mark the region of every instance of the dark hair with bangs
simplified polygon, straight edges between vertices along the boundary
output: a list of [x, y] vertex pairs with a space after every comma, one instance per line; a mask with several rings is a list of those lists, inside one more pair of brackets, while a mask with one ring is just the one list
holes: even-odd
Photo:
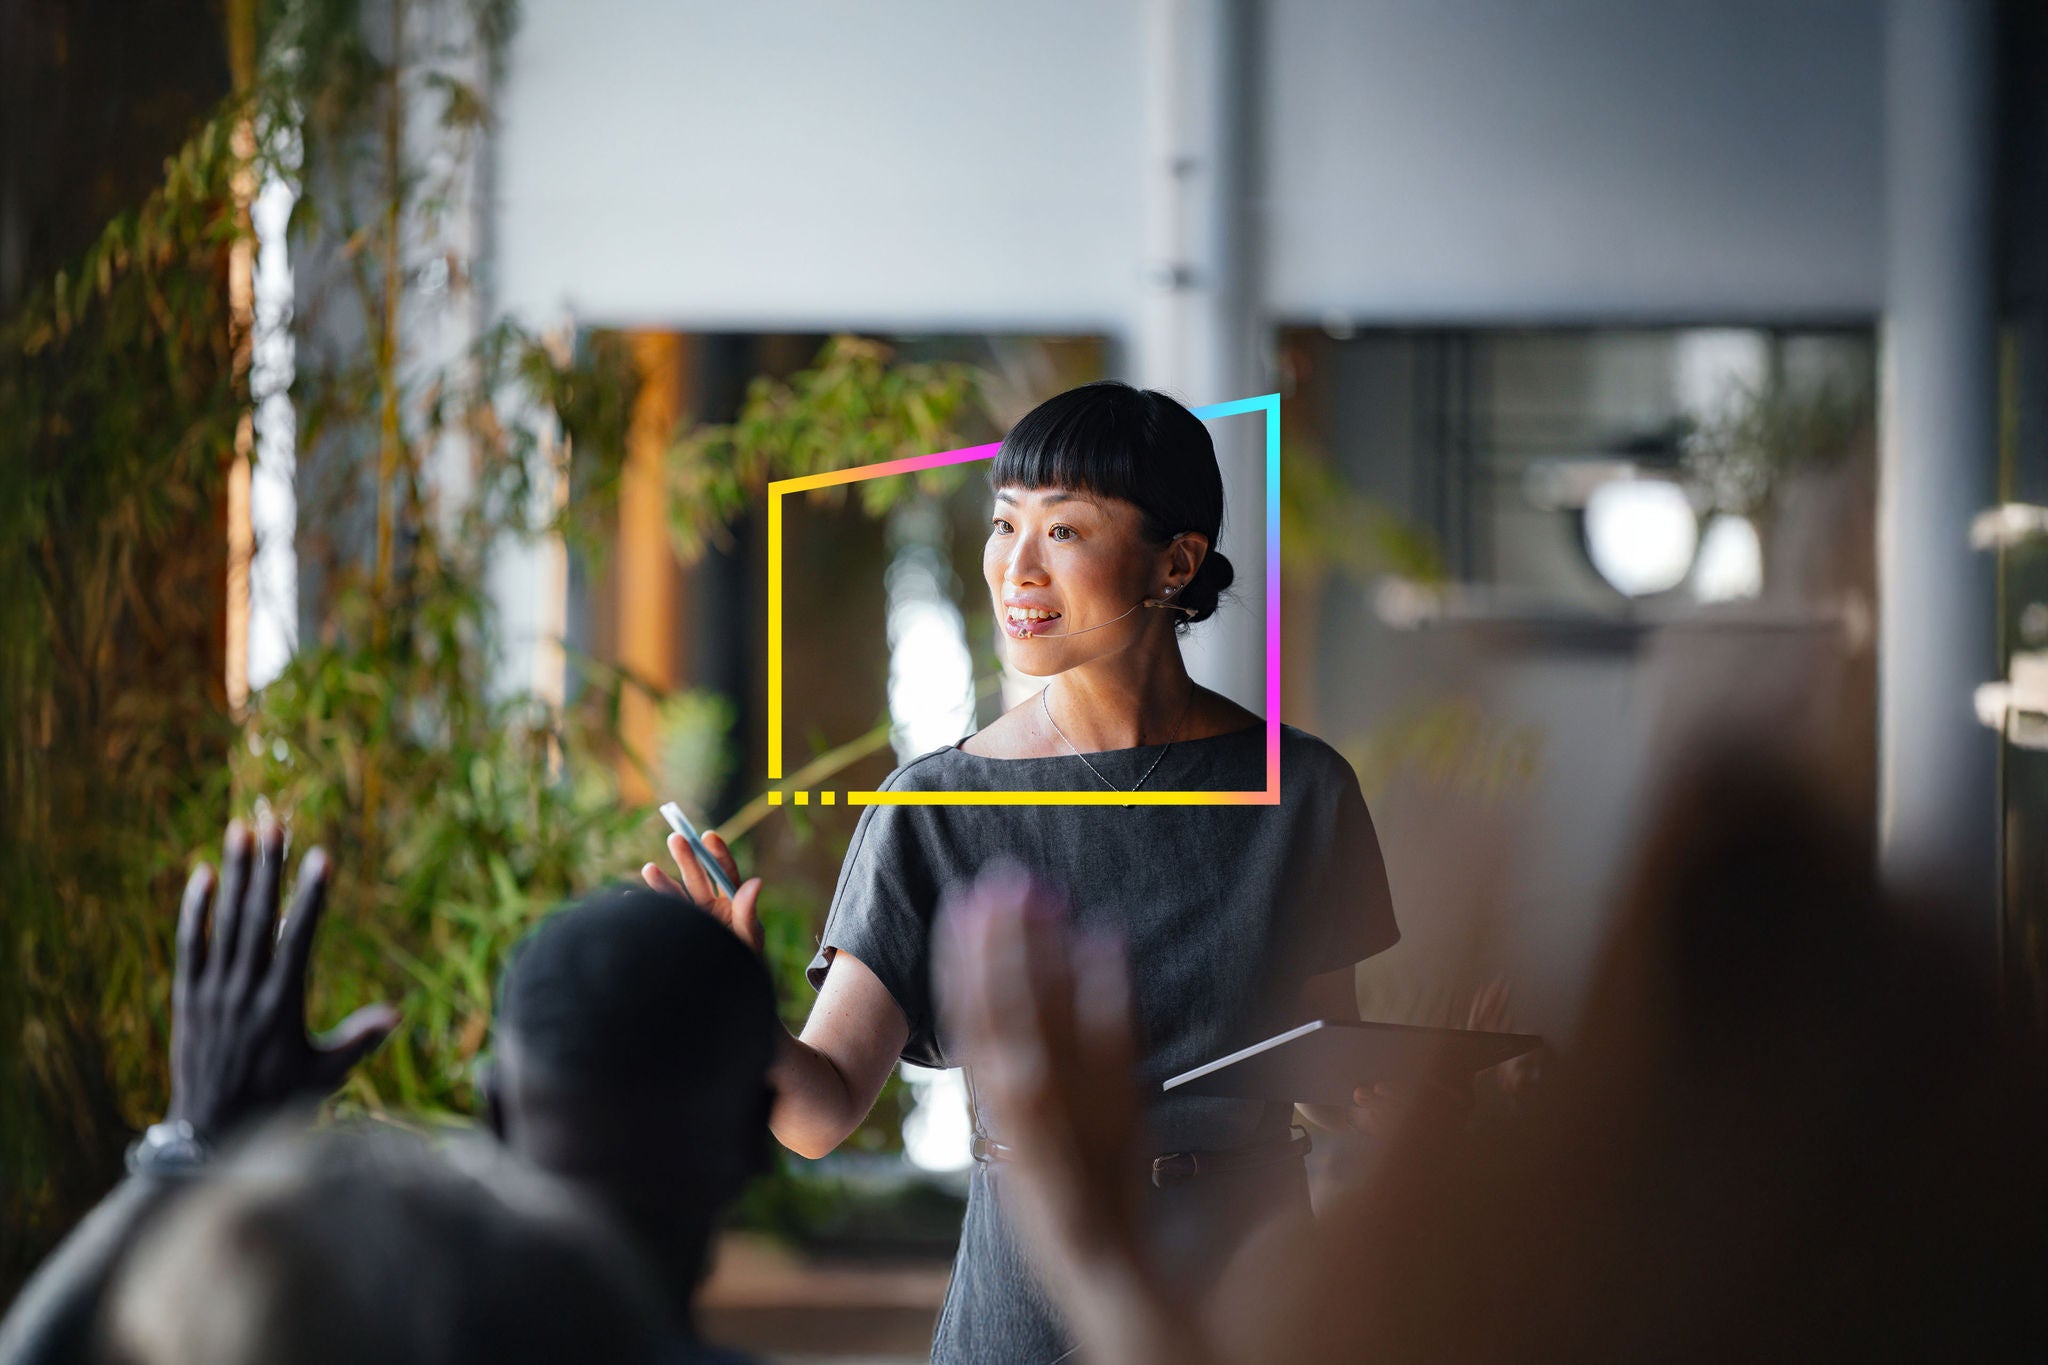
[[1177, 623], [1181, 630], [1212, 615], [1234, 579], [1234, 568], [1217, 547], [1223, 512], [1223, 487], [1212, 438], [1203, 423], [1170, 395], [1105, 379], [1069, 390], [1039, 404], [1015, 424], [1003, 441], [989, 473], [991, 491], [1009, 486], [1026, 489], [1066, 488], [1129, 501], [1142, 511], [1144, 539], [1163, 548], [1177, 533], [1194, 532], [1206, 537], [1210, 547], [1193, 578], [1177, 594], [1176, 603], [1190, 610]]

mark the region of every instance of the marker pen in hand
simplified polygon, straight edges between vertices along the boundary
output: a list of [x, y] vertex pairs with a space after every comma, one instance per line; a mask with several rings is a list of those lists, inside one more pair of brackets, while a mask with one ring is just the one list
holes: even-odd
[[737, 888], [718, 861], [705, 846], [698, 832], [676, 802], [666, 802], [660, 808], [660, 812], [675, 832], [683, 836], [702, 867], [720, 892], [729, 899], [735, 896]]

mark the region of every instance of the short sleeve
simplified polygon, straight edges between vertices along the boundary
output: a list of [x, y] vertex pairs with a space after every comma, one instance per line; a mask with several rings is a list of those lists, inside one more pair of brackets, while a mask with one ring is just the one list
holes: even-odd
[[[917, 828], [927, 808], [876, 804], [863, 810], [844, 860], [816, 955], [805, 969], [812, 989], [821, 989], [834, 954], [845, 950], [874, 972], [903, 1011], [910, 1029], [902, 1057], [918, 1065], [944, 1067], [935, 1037], [930, 988], [930, 932], [938, 895], [935, 877]], [[897, 780], [894, 774], [880, 789], [890, 790]]]
[[1325, 856], [1319, 860], [1313, 900], [1322, 910], [1320, 945], [1308, 966], [1311, 975], [1333, 972], [1358, 963], [1394, 945], [1400, 936], [1392, 908], [1391, 892], [1379, 840], [1352, 765], [1340, 755], [1331, 750], [1333, 801]]

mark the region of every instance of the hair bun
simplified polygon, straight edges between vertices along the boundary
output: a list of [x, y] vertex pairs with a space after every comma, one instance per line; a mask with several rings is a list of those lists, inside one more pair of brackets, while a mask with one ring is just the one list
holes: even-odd
[[1220, 599], [1234, 581], [1235, 573], [1232, 564], [1221, 551], [1211, 550], [1204, 557], [1196, 573], [1175, 597], [1176, 605], [1186, 610], [1187, 614], [1182, 619], [1183, 624], [1190, 625], [1209, 618], [1220, 604]]

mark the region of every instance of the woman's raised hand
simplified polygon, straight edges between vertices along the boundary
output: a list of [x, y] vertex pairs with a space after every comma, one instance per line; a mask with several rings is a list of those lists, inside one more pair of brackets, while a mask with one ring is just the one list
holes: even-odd
[[653, 862], [646, 863], [640, 871], [644, 881], [653, 889], [686, 898], [715, 916], [758, 954], [763, 952], [763, 937], [755, 908], [763, 881], [757, 876], [741, 883], [737, 865], [727, 844], [716, 831], [706, 831], [703, 836], [704, 847], [714, 856], [737, 889], [731, 898], [724, 896], [698, 862], [682, 833], [670, 833], [666, 846], [682, 877], [680, 882]]

